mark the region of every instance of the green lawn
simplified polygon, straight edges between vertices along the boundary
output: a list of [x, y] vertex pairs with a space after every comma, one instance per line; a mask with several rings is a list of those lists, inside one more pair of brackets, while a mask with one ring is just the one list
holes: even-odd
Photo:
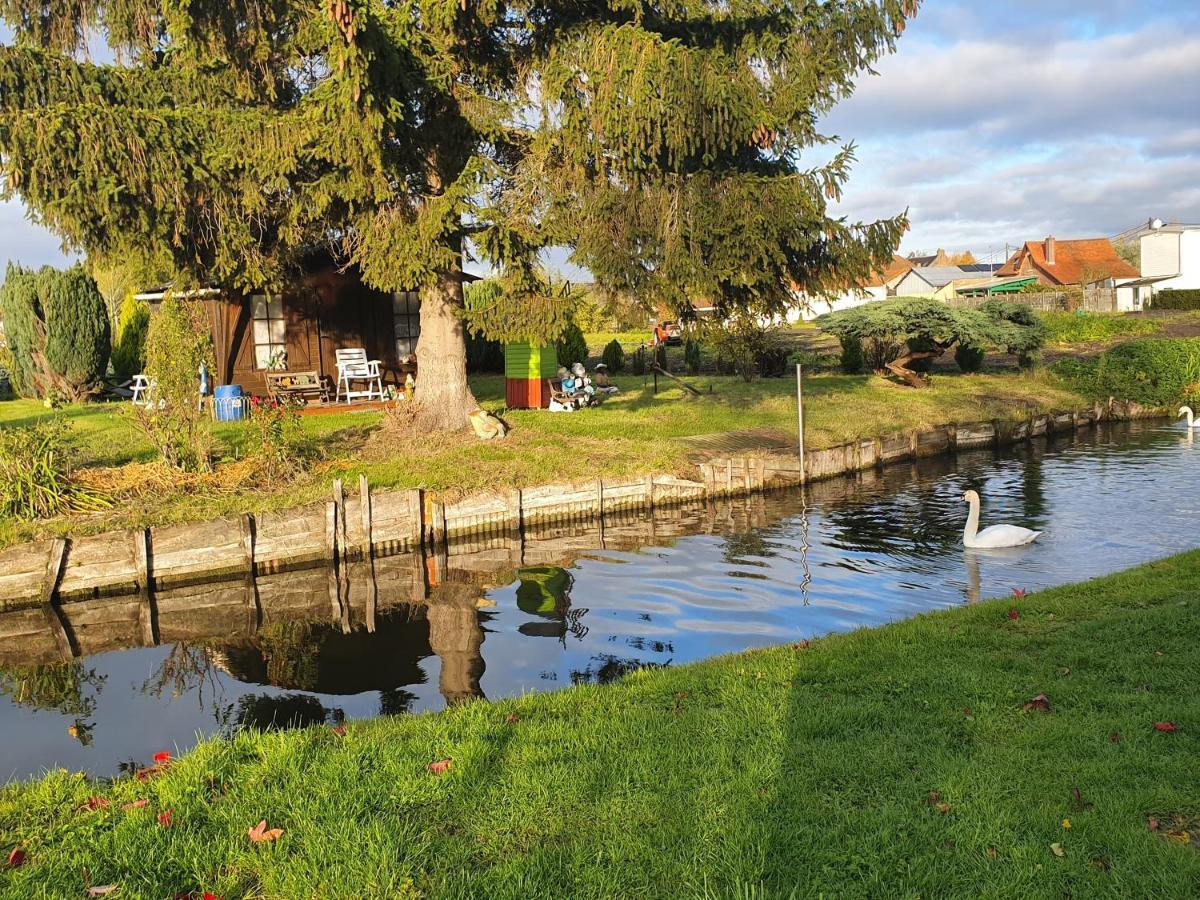
[[[269, 491], [250, 485], [224, 487], [220, 484], [155, 484], [127, 492], [113, 510], [89, 516], [68, 516], [40, 523], [0, 519], [0, 546], [47, 534], [79, 533], [198, 519], [298, 504], [326, 496], [336, 476], [353, 485], [363, 472], [377, 488], [423, 487], [453, 497], [489, 489], [655, 472], [695, 474], [691, 450], [676, 438], [746, 429], [768, 429], [795, 435], [795, 380], [770, 378], [748, 385], [733, 377], [702, 376], [688, 380], [704, 393], [695, 398], [663, 378], [655, 395], [652, 378], [618, 377], [622, 392], [595, 408], [568, 414], [543, 411], [513, 411], [504, 415], [515, 430], [504, 442], [483, 443], [468, 435], [440, 435], [432, 441], [423, 435], [377, 431], [383, 414], [347, 412], [301, 419], [322, 457], [294, 482]], [[1038, 410], [1081, 408], [1089, 404], [1046, 373], [936, 376], [932, 388], [917, 391], [874, 376], [817, 375], [806, 380], [806, 442], [816, 448], [900, 430], [948, 423], [1025, 417]], [[97, 404], [61, 410], [74, 426], [80, 466], [111, 466], [152, 460], [150, 447], [115, 404]], [[29, 423], [51, 413], [33, 400], [0, 402], [0, 428]], [[241, 422], [217, 425], [220, 447], [227, 461], [242, 455], [251, 434]], [[499, 412], [504, 404], [504, 379], [496, 376], [471, 379], [478, 398], [484, 406]]]
[[[18, 846], [28, 854], [23, 868], [0, 870], [0, 895], [81, 897], [87, 884], [120, 886], [120, 897], [167, 897], [194, 889], [240, 897], [773, 897], [777, 896], [970, 897], [1195, 897], [1200, 880], [1200, 643], [1199, 551], [1093, 582], [924, 616], [887, 627], [637, 674], [607, 687], [587, 686], [496, 703], [472, 702], [442, 713], [351, 723], [343, 736], [327, 727], [206, 742], [155, 778], [96, 784], [62, 771], [0, 791], [0, 853]], [[274, 843], [251, 844], [246, 830], [262, 819], [284, 831]], [[444, 775], [426, 769], [439, 760], [452, 760]]]

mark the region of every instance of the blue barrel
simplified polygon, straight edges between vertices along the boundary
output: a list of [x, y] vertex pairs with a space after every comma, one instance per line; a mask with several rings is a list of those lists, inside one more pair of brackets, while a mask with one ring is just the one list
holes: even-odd
[[216, 387], [214, 393], [214, 401], [215, 418], [219, 421], [231, 421], [246, 418], [245, 400], [241, 385], [225, 385]]

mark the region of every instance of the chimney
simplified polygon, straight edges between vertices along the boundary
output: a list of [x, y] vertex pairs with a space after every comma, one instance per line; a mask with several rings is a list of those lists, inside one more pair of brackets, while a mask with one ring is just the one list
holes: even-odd
[[1056, 263], [1055, 254], [1056, 242], [1054, 236], [1049, 236], [1045, 239], [1044, 246], [1046, 264], [1053, 267]]

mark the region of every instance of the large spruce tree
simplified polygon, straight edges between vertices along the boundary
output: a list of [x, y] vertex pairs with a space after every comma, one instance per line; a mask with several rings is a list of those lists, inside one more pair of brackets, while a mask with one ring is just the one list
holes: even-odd
[[[816, 122], [893, 43], [920, 0], [600, 0], [0, 0], [0, 16], [16, 37], [0, 51], [0, 174], [38, 220], [99, 263], [138, 257], [175, 271], [182, 282], [216, 281], [235, 289], [278, 289], [314, 249], [324, 248], [380, 289], [420, 289], [422, 337], [418, 345], [420, 420], [428, 428], [462, 426], [473, 400], [465, 379], [461, 264], [465, 239], [502, 272], [507, 299], [478, 313], [478, 322], [496, 337], [551, 337], [563, 322], [561, 305], [538, 276], [537, 253], [548, 245], [567, 245], [603, 286], [686, 311], [687, 298], [703, 295], [728, 308], [778, 313], [795, 289], [815, 293], [862, 276], [888, 259], [905, 225], [901, 217], [861, 226], [830, 217], [826, 201], [839, 195], [852, 153], [845, 147], [827, 164], [811, 163], [804, 154], [827, 141]], [[87, 53], [103, 37], [115, 62], [94, 64]]]

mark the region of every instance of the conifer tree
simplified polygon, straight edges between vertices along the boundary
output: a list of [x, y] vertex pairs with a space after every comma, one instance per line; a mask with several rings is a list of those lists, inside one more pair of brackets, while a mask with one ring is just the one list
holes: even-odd
[[[326, 250], [382, 290], [421, 290], [419, 423], [428, 428], [462, 427], [473, 400], [466, 382], [461, 266], [465, 240], [502, 273], [503, 299], [477, 316], [492, 337], [555, 339], [564, 325], [563, 301], [545, 284], [536, 259], [545, 246], [566, 245], [604, 288], [687, 313], [692, 297], [714, 298], [723, 310], [771, 314], [787, 306], [795, 289], [814, 294], [860, 278], [887, 261], [905, 226], [902, 216], [860, 226], [828, 215], [827, 201], [840, 195], [854, 151], [848, 144], [828, 164], [810, 164], [806, 152], [828, 142], [816, 123], [893, 44], [920, 0], [677, 0], [659, 5], [633, 0], [218, 0], [0, 0], [0, 17], [16, 37], [0, 51], [0, 175], [40, 221], [99, 264], [137, 256], [188, 281], [253, 291], [279, 289], [313, 250]], [[86, 51], [100, 34], [117, 62], [90, 62]]]

